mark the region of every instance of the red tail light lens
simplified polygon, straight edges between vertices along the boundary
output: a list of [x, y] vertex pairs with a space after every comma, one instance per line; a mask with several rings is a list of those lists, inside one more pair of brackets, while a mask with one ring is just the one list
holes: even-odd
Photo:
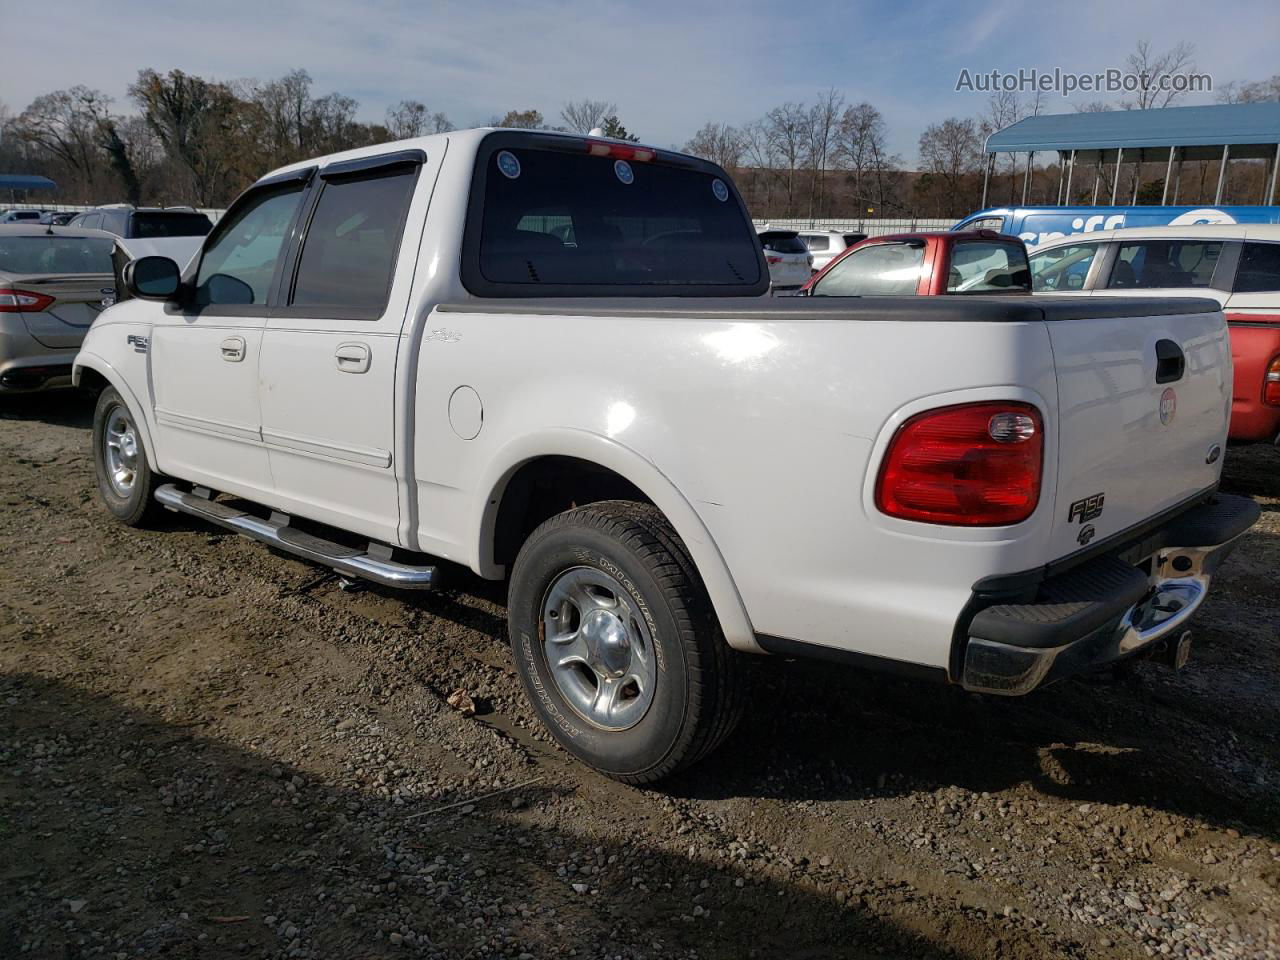
[[938, 408], [909, 418], [894, 435], [881, 468], [876, 487], [876, 507], [889, 516], [929, 523], [963, 526], [1004, 526], [1024, 521], [1034, 512], [1040, 495], [1043, 459], [1043, 421], [1036, 406], [1014, 402], [986, 402]]
[[771, 256], [767, 255], [766, 258], [767, 263], [772, 265], [781, 263], [783, 258], [779, 256]]
[[0, 313], [39, 312], [44, 310], [55, 302], [55, 298], [50, 296], [18, 289], [0, 288]]
[[1269, 405], [1280, 406], [1280, 355], [1271, 360], [1264, 377], [1263, 402]]

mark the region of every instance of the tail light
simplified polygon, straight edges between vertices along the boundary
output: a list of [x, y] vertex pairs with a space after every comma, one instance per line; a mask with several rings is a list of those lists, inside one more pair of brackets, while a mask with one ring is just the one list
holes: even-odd
[[632, 145], [595, 140], [587, 140], [587, 150], [592, 156], [609, 157], [638, 162], [646, 162], [654, 159], [656, 152], [653, 148], [644, 146]]
[[1264, 376], [1263, 401], [1269, 405], [1280, 406], [1280, 356], [1276, 356], [1270, 363]]
[[1001, 401], [943, 407], [913, 416], [901, 425], [889, 444], [876, 485], [876, 505], [886, 515], [922, 522], [961, 526], [1004, 526], [1024, 521], [1034, 512], [1040, 495], [1043, 459], [1043, 421], [1037, 408], [1029, 404]]
[[781, 263], [783, 259], [781, 256], [774, 256], [766, 255], [766, 260], [768, 264], [773, 265]]
[[0, 313], [40, 312], [46, 309], [55, 302], [55, 298], [50, 296], [18, 289], [0, 288]]

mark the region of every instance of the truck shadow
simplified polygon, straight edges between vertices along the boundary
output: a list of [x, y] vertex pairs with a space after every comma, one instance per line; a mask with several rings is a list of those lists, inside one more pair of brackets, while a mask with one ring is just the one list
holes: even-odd
[[[65, 956], [132, 954], [175, 957], [290, 956], [332, 957], [568, 955], [585, 947], [593, 955], [725, 957], [977, 957], [992, 936], [1005, 936], [1003, 956], [1030, 959], [1038, 948], [1025, 934], [963, 917], [947, 927], [945, 944], [887, 922], [801, 877], [771, 880], [720, 861], [560, 829], [556, 815], [573, 788], [540, 785], [425, 819], [414, 816], [466, 795], [398, 805], [372, 791], [334, 784], [263, 750], [256, 753], [201, 731], [199, 723], [177, 723], [60, 681], [22, 673], [1, 677], [0, 792], [7, 799], [0, 823], [6, 854], [0, 877], [0, 955]], [[607, 865], [593, 876], [557, 872], [573, 860]], [[269, 914], [300, 926], [296, 935], [263, 924]], [[414, 932], [412, 941], [398, 947], [388, 937], [403, 925]], [[711, 916], [691, 916], [699, 895]], [[592, 893], [574, 892], [573, 880], [585, 880]], [[517, 811], [509, 801], [518, 794], [526, 803]]]
[[84, 391], [72, 389], [58, 389], [34, 394], [0, 395], [0, 419], [36, 421], [52, 425], [90, 429], [97, 397]]

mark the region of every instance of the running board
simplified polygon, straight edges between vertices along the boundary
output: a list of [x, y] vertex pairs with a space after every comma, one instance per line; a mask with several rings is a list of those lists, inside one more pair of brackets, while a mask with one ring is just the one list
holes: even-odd
[[385, 557], [317, 537], [289, 526], [287, 517], [273, 513], [271, 519], [265, 520], [244, 510], [195, 493], [184, 491], [171, 483], [156, 488], [155, 497], [167, 509], [201, 518], [276, 548], [330, 568], [342, 575], [357, 577], [383, 585], [403, 589], [429, 589], [435, 585], [439, 570], [435, 565], [413, 566], [390, 560], [390, 548], [380, 547]]

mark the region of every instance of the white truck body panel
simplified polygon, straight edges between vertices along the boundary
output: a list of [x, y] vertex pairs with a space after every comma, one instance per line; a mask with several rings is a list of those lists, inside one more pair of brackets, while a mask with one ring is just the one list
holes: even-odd
[[[1080, 549], [1066, 505], [1105, 490], [1107, 511], [1095, 522], [1099, 539], [1125, 529], [1216, 483], [1222, 461], [1204, 462], [1209, 446], [1225, 443], [1231, 376], [1222, 313], [1054, 322], [964, 322], [880, 318], [873, 304], [853, 305], [847, 318], [835, 319], [796, 301], [787, 315], [709, 317], [668, 307], [651, 315], [612, 310], [602, 298], [551, 310], [472, 296], [458, 275], [474, 154], [486, 131], [467, 131], [399, 143], [428, 154], [407, 217], [387, 310], [373, 322], [289, 317], [196, 320], [138, 299], [114, 306], [94, 324], [77, 363], [127, 387], [159, 471], [387, 543], [453, 560], [490, 579], [505, 573], [493, 556], [493, 525], [506, 482], [521, 465], [538, 456], [573, 456], [622, 474], [662, 509], [690, 549], [728, 641], [740, 650], [758, 650], [757, 634], [780, 637], [946, 670], [958, 614], [982, 577], [1032, 570]], [[875, 476], [893, 434], [908, 417], [933, 407], [986, 400], [1020, 400], [1040, 408], [1046, 432], [1039, 504], [1029, 519], [1010, 527], [943, 526], [889, 518], [874, 505]], [[1186, 346], [1188, 378], [1177, 384], [1177, 419], [1161, 425], [1151, 346], [1164, 336]], [[368, 371], [353, 375], [335, 366], [338, 349], [355, 341], [368, 349]], [[231, 336], [244, 339], [244, 360], [227, 363], [219, 351]], [[320, 163], [377, 155], [379, 146], [336, 156]], [[127, 335], [149, 337], [150, 352], [138, 352]]]

